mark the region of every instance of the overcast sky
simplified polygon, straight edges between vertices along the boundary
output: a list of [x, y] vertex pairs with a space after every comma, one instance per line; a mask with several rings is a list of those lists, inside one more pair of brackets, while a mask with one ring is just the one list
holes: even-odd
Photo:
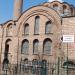
[[[5, 22], [9, 20], [12, 20], [13, 16], [13, 10], [14, 0], [0, 0], [0, 24]], [[40, 4], [44, 2], [50, 2], [54, 0], [24, 0], [23, 5], [23, 11], [24, 11], [30, 7]], [[63, 2], [68, 2], [69, 4], [73, 4], [75, 7], [75, 0], [63, 0]], [[62, 2], [62, 0], [57, 0], [60, 1]]]

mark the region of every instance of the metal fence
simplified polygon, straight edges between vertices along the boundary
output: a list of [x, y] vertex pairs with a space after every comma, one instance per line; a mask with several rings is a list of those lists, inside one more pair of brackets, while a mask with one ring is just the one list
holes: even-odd
[[17, 64], [6, 64], [5, 68], [4, 66], [3, 68], [3, 64], [1, 64], [1, 68], [2, 66], [1, 70], [1, 74], [0, 75], [75, 75], [75, 68], [73, 65], [72, 67], [68, 66], [62, 67], [62, 63], [61, 65], [60, 62], [54, 63], [50, 63], [43, 61], [45, 62], [40, 61], [33, 63], [35, 62], [29, 61], [27, 63], [21, 62]]

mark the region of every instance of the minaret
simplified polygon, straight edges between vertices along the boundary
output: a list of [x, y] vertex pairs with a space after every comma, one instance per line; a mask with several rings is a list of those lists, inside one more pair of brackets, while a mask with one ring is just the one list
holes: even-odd
[[14, 11], [13, 16], [13, 20], [16, 20], [20, 17], [22, 12], [23, 0], [14, 0], [14, 8], [13, 13]]

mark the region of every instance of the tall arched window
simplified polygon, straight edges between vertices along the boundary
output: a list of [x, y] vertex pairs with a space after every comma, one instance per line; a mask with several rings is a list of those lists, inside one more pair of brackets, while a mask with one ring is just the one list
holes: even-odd
[[45, 39], [43, 43], [43, 54], [50, 54], [52, 42], [50, 39]]
[[52, 26], [52, 22], [50, 21], [48, 21], [47, 23], [46, 21], [45, 32], [47, 34], [51, 33]]
[[5, 43], [5, 49], [4, 56], [3, 65], [3, 69], [8, 67], [9, 59], [9, 54], [8, 56], [9, 52], [11, 43], [11, 40], [9, 39], [7, 39]]
[[24, 27], [24, 34], [27, 35], [29, 34], [29, 24], [27, 22]]
[[5, 43], [5, 47], [4, 58], [8, 58], [8, 54], [10, 49], [11, 41], [10, 39], [7, 39]]
[[29, 48], [29, 41], [27, 40], [23, 40], [22, 44], [22, 48], [21, 53], [24, 54], [28, 54]]
[[36, 16], [35, 19], [34, 31], [34, 34], [39, 34], [39, 21], [40, 17], [38, 16]]
[[36, 38], [33, 42], [33, 54], [38, 54], [39, 42]]

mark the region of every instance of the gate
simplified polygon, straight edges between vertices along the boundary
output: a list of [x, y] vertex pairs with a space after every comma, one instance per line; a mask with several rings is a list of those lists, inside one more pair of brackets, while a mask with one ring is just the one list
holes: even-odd
[[20, 64], [16, 64], [8, 65], [9, 66], [5, 69], [2, 69], [1, 74], [0, 75], [56, 75], [55, 72], [56, 71], [55, 67], [56, 69], [55, 64], [46, 62], [45, 60], [41, 61], [39, 61], [33, 60], [35, 61], [28, 61], [27, 63], [23, 62], [19, 63]]

